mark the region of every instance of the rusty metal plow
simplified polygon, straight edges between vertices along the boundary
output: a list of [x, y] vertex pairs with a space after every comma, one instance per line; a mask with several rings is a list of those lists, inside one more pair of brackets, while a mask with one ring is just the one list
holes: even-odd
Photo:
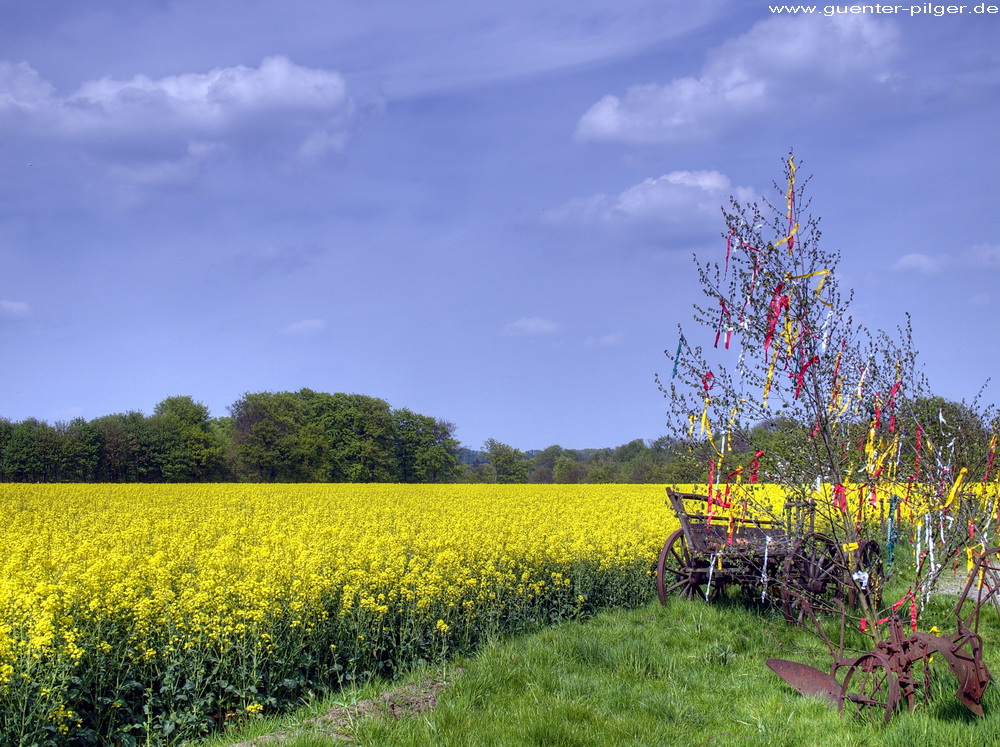
[[[981, 697], [992, 676], [982, 658], [982, 639], [978, 632], [981, 608], [988, 602], [997, 603], [997, 595], [1000, 591], [1000, 546], [981, 555], [972, 568], [967, 582], [954, 610], [957, 630], [951, 636], [916, 632], [914, 609], [910, 632], [897, 614], [900, 602], [887, 617], [877, 622], [888, 632], [888, 637], [877, 642], [873, 650], [845, 655], [845, 631], [850, 618], [842, 607], [839, 645], [834, 647], [820, 622], [815, 609], [806, 597], [796, 594], [800, 605], [829, 649], [833, 662], [829, 672], [796, 662], [780, 659], [769, 659], [766, 664], [800, 694], [825, 698], [835, 704], [841, 716], [847, 713], [864, 720], [887, 722], [904, 701], [910, 710], [915, 709], [921, 689], [925, 701], [930, 695], [930, 660], [936, 654], [942, 656], [959, 685], [955, 696], [976, 715], [983, 716]], [[967, 602], [972, 602], [971, 611], [963, 618], [962, 611]]]

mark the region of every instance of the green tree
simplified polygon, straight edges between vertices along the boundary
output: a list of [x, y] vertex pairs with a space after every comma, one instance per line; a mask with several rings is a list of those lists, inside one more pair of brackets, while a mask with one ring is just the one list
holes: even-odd
[[523, 452], [509, 445], [490, 438], [484, 444], [488, 462], [495, 471], [495, 482], [500, 483], [522, 483], [526, 481], [529, 465]]
[[307, 482], [329, 479], [329, 444], [321, 425], [310, 421], [310, 410], [304, 398], [288, 392], [272, 393], [247, 393], [230, 408], [233, 427], [231, 454], [233, 472], [242, 480], [265, 482]]
[[453, 438], [454, 426], [450, 423], [415, 413], [405, 407], [391, 411], [392, 433], [395, 450], [396, 473], [394, 479], [405, 483], [444, 482], [455, 479], [459, 473], [457, 452], [459, 443]]
[[616, 447], [612, 451], [612, 457], [614, 461], [622, 463], [627, 463], [647, 453], [649, 448], [643, 439], [635, 439], [627, 443]]
[[98, 480], [108, 482], [158, 482], [162, 476], [161, 467], [165, 460], [162, 441], [141, 412], [129, 412], [103, 416], [91, 421], [90, 425], [97, 433], [100, 445], [98, 464]]
[[41, 431], [48, 426], [36, 419], [29, 418], [12, 426], [6, 439], [3, 454], [3, 462], [6, 479], [16, 482], [37, 482], [46, 480], [55, 455], [51, 451]]
[[666, 482], [666, 472], [665, 465], [657, 462], [656, 458], [652, 451], [648, 450], [634, 457], [625, 464], [625, 480], [630, 483], [642, 484], [661, 483]]
[[577, 484], [585, 481], [587, 473], [587, 468], [585, 463], [577, 458], [575, 458], [565, 451], [556, 458], [553, 469], [553, 482], [561, 484]]
[[224, 444], [212, 428], [210, 415], [207, 407], [188, 396], [176, 396], [165, 399], [155, 406], [152, 425], [159, 433], [165, 458], [161, 471], [164, 480], [174, 482], [217, 481], [225, 475], [224, 458]]
[[530, 470], [528, 480], [533, 483], [550, 483], [554, 481], [555, 477], [555, 467], [557, 459], [563, 454], [564, 450], [560, 445], [552, 445], [535, 454], [531, 459]]
[[320, 430], [328, 448], [327, 479], [340, 482], [392, 482], [397, 474], [393, 441], [393, 426], [390, 406], [384, 400], [359, 394], [326, 394], [304, 389], [296, 394], [306, 404], [310, 422]]
[[59, 479], [72, 482], [89, 482], [97, 479], [101, 447], [99, 434], [96, 428], [82, 418], [77, 418], [67, 423], [56, 424], [57, 430], [61, 433], [63, 440]]
[[6, 447], [9, 442], [15, 426], [13, 422], [6, 418], [0, 418], [0, 480], [9, 482], [12, 478], [8, 474], [5, 453]]
[[[920, 424], [921, 450], [935, 454], [934, 458], [946, 465], [983, 465], [987, 464], [992, 427], [985, 415], [969, 404], [951, 401], [939, 396], [926, 396], [918, 398], [912, 404], [911, 417]], [[910, 426], [906, 449], [907, 456], [906, 463], [908, 468], [912, 469], [916, 447], [916, 430]], [[981, 479], [985, 471], [980, 468], [969, 479]]]
[[608, 451], [602, 450], [603, 451], [590, 459], [586, 466], [586, 472], [584, 482], [589, 483], [604, 483], [606, 484], [622, 482], [622, 465], [614, 460]]

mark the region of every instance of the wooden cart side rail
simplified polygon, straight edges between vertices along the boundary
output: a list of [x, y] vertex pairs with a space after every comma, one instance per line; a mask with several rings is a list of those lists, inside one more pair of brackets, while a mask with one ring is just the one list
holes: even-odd
[[[687, 511], [683, 501], [690, 500], [708, 504], [708, 496], [692, 493], [679, 493], [667, 488], [668, 499], [683, 527], [685, 523], [681, 517], [686, 517], [688, 521], [703, 523], [708, 519], [707, 514], [692, 513]], [[782, 527], [787, 523], [779, 519], [770, 519], [750, 517], [732, 517], [734, 524], [741, 525], [763, 527]], [[713, 520], [720, 520], [729, 521], [729, 517], [721, 512], [717, 515], [713, 515]]]
[[[669, 488], [665, 488], [671, 503], [675, 505], [677, 500], [692, 500], [708, 504], [708, 496], [696, 493], [685, 493], [674, 491]], [[785, 501], [784, 506], [786, 509], [791, 508], [811, 508], [817, 505], [815, 500], [810, 500], [790, 501]]]
[[[765, 519], [759, 519], [748, 517], [732, 517], [734, 525], [744, 525], [765, 527], [772, 526], [783, 527], [785, 523], [781, 520]], [[698, 523], [705, 523], [709, 516], [703, 514], [687, 513], [688, 520]], [[712, 515], [712, 521], [716, 523], [728, 523], [730, 517], [726, 514], [722, 512]]]

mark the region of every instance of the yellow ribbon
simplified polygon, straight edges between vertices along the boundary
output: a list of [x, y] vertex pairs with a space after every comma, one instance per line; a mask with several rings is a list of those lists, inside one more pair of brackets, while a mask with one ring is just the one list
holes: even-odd
[[[786, 194], [787, 204], [787, 216], [789, 223], [792, 227], [787, 236], [776, 244], [775, 247], [785, 243], [789, 243], [793, 236], [797, 234], [799, 227], [797, 221], [793, 226], [794, 188], [796, 169], [794, 162], [794, 157], [790, 156], [788, 161], [789, 169], [788, 189]], [[789, 246], [789, 256], [793, 256], [793, 251], [791, 246]]]
[[775, 365], [775, 360], [776, 356], [772, 356], [767, 373], [766, 378], [765, 386], [763, 394], [762, 403], [763, 407], [767, 408], [767, 399], [771, 388]]
[[820, 298], [821, 291], [830, 273], [830, 269], [825, 269], [796, 276], [790, 278], [795, 280], [812, 278], [813, 277], [820, 276], [819, 282], [814, 292], [817, 299], [823, 304], [833, 309], [833, 303], [825, 301]]
[[959, 471], [959, 473], [949, 492], [946, 502], [935, 510], [941, 510], [949, 507], [954, 501], [958, 493], [960, 487], [968, 471], [968, 468], [964, 467]]

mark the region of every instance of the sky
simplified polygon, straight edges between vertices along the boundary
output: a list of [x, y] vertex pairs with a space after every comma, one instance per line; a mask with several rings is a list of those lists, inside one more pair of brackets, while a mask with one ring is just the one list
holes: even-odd
[[509, 0], [505, 3], [381, 0], [5, 0], [0, 7], [0, 418], [57, 421], [152, 409], [167, 396], [189, 395], [220, 417], [247, 391], [358, 392], [453, 423], [461, 444], [477, 449], [490, 437], [522, 449], [603, 447], [666, 435], [666, 403], [654, 382], [700, 294], [692, 257], [718, 261], [725, 251], [721, 205], [769, 193], [791, 148], [809, 183], [813, 213], [822, 217], [824, 249], [841, 251], [840, 283], [855, 290], [855, 314], [869, 327], [893, 329], [911, 315], [920, 360], [935, 393], [956, 400], [973, 398], [1000, 363], [995, 320], [1000, 291], [1000, 15], [936, 6], [823, 6], [782, 14], [755, 0]]

